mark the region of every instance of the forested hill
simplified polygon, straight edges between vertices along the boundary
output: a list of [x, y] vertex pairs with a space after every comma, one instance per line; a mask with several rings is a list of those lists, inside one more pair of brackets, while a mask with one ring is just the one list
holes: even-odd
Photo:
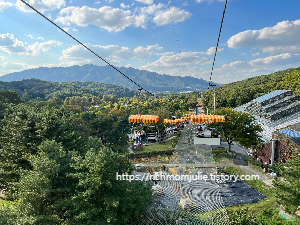
[[[285, 70], [272, 73], [267, 75], [263, 75], [250, 78], [244, 80], [223, 85], [216, 88], [217, 102], [216, 100], [217, 107], [236, 107], [246, 103], [254, 99], [270, 92], [274, 90], [293, 90], [295, 95], [299, 95], [300, 91], [300, 67], [298, 68], [292, 68]], [[203, 92], [203, 103], [204, 107], [213, 108], [213, 94], [212, 90]]]
[[36, 79], [30, 79], [26, 80], [7, 82], [0, 81], [0, 90], [8, 90], [17, 92], [25, 101], [33, 101], [31, 100], [39, 101], [43, 101], [55, 98], [56, 97], [60, 98], [63, 101], [67, 97], [79, 96], [83, 97], [84, 96], [88, 97], [97, 96], [101, 97], [104, 95], [115, 95], [118, 97], [132, 97], [138, 93], [138, 92], [124, 87], [110, 84], [105, 84], [98, 82], [80, 82], [76, 81], [68, 82], [57, 82], [47, 81]]
[[[115, 70], [109, 66], [84, 65], [82, 66], [60, 67], [54, 67], [50, 68], [44, 67], [26, 70], [5, 75], [0, 77], [0, 81], [19, 81], [26, 79], [34, 78], [43, 80], [60, 82], [73, 81], [91, 81], [118, 85], [132, 89], [137, 91], [138, 87], [137, 86]], [[184, 77], [163, 75], [153, 72], [131, 68], [120, 67], [119, 70], [144, 88], [149, 91], [156, 92], [162, 92], [166, 91], [175, 92], [185, 91], [204, 90], [208, 88], [208, 81], [201, 79], [194, 78], [189, 76]]]

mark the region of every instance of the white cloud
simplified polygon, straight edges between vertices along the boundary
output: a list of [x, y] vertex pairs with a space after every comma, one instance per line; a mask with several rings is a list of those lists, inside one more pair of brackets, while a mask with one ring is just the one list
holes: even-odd
[[162, 50], [164, 48], [159, 46], [158, 45], [157, 43], [155, 47], [157, 51], [158, 50]]
[[[190, 18], [192, 14], [188, 11], [182, 10], [176, 7], [171, 7], [169, 12], [166, 5], [162, 4], [162, 3], [150, 5], [145, 7], [137, 7], [132, 11], [124, 9], [131, 7], [123, 3], [119, 4], [123, 9], [119, 8], [114, 8], [110, 6], [105, 6], [98, 8], [91, 8], [87, 6], [80, 7], [67, 7], [61, 10], [59, 15], [55, 21], [63, 24], [69, 26], [73, 23], [79, 26], [83, 26], [94, 25], [106, 30], [110, 32], [118, 32], [122, 31], [127, 27], [133, 26], [136, 27], [141, 27], [145, 29], [147, 28], [147, 24], [150, 19], [153, 19], [153, 21], [157, 26], [161, 26], [170, 23], [184, 22], [188, 18]], [[169, 14], [172, 13], [172, 16]]]
[[293, 45], [291, 46], [282, 46], [270, 47], [266, 47], [262, 48], [263, 52], [273, 53], [278, 52], [293, 52], [300, 51], [300, 45]]
[[5, 9], [13, 6], [13, 4], [9, 2], [5, 2], [1, 0], [0, 3], [0, 11], [3, 11]]
[[256, 52], [258, 53], [253, 53], [252, 56], [256, 56], [260, 55], [260, 52]]
[[[107, 60], [114, 60], [127, 59], [132, 57], [132, 53], [129, 48], [125, 47], [120, 47], [116, 45], [112, 45], [106, 46], [96, 45], [86, 44], [87, 47], [91, 48], [99, 55], [103, 58]], [[65, 50], [63, 50], [63, 56], [59, 58], [61, 59], [59, 60], [75, 63], [73, 62], [84, 63], [91, 62], [94, 60], [99, 61], [99, 59], [92, 55], [89, 51], [85, 49], [80, 45], [73, 45], [73, 46]]]
[[29, 38], [34, 39], [32, 35], [30, 34], [26, 36], [31, 37]]
[[300, 49], [299, 39], [300, 33], [300, 19], [293, 21], [283, 21], [278, 23], [272, 27], [266, 27], [260, 30], [249, 30], [241, 32], [233, 36], [227, 41], [228, 47], [233, 48], [259, 47], [263, 52], [275, 53], [276, 52], [299, 51]]
[[[216, 47], [211, 47], [205, 52], [202, 51], [201, 54], [207, 55], [211, 55], [215, 54]], [[218, 52], [220, 52], [224, 50], [224, 48], [218, 48]]]
[[136, 1], [146, 4], [153, 4], [153, 0], [136, 0]]
[[38, 38], [33, 37], [30, 33], [29, 35], [25, 35], [32, 39], [42, 40], [46, 40], [42, 37], [36, 37]]
[[3, 61], [5, 58], [6, 57], [0, 56], [0, 61]]
[[128, 64], [123, 67], [127, 67], [126, 68], [132, 67], [132, 64]]
[[201, 65], [210, 64], [212, 60], [206, 59], [208, 58], [197, 56], [201, 53], [197, 52], [181, 52], [180, 54], [170, 55], [171, 56], [165, 55], [161, 56], [157, 61], [150, 63], [149, 62], [145, 65], [139, 68], [139, 69], [146, 70], [154, 72], [157, 72], [161, 74], [177, 75], [181, 75], [185, 73], [186, 72], [182, 72], [187, 70], [189, 65]]
[[101, 2], [100, 1], [96, 1], [95, 4], [100, 4]]
[[125, 5], [123, 2], [122, 4], [121, 2], [120, 7], [124, 9], [126, 8], [130, 8], [130, 5]]
[[159, 10], [163, 8], [167, 8], [165, 7], [167, 6], [161, 3], [157, 4], [156, 6], [156, 4], [150, 5], [146, 7], [141, 7], [140, 10], [141, 14], [153, 14]]
[[154, 53], [154, 55], [173, 55], [176, 53], [174, 52], [166, 52], [162, 53]]
[[252, 66], [267, 66], [284, 65], [291, 64], [300, 63], [300, 59], [299, 55], [295, 54], [293, 55], [289, 53], [282, 53], [282, 54], [274, 56], [270, 56], [265, 58], [261, 58], [250, 61], [249, 64]]
[[245, 55], [247, 53], [242, 53], [239, 55]]
[[3, 51], [10, 53], [25, 54], [27, 53], [27, 49], [25, 45], [22, 41], [20, 41], [16, 38], [15, 38], [13, 34], [6, 33], [8, 34], [0, 34], [0, 49]]
[[158, 26], [166, 25], [167, 24], [172, 23], [172, 19], [174, 23], [183, 22], [187, 19], [191, 17], [193, 15], [189, 12], [184, 10], [180, 10], [179, 8], [175, 7], [170, 7], [170, 12], [169, 10], [159, 11], [155, 13], [155, 17], [153, 18], [153, 22]]
[[188, 6], [188, 1], [185, 1], [183, 4], [183, 6]]
[[248, 69], [252, 68], [253, 69], [262, 68], [267, 69], [273, 66], [282, 65], [300, 64], [300, 57], [298, 54], [282, 53], [283, 54], [261, 58], [249, 61], [238, 61], [232, 62], [229, 64], [223, 64], [221, 68], [216, 69], [213, 71], [223, 71], [227, 69], [232, 69], [237, 68]]
[[68, 32], [70, 28], [68, 27], [62, 28], [64, 31]]
[[110, 3], [114, 1], [115, 0], [104, 0], [107, 1]]
[[[29, 4], [36, 9], [41, 12], [50, 11], [61, 8], [61, 7], [65, 5], [65, 0], [29, 0]], [[17, 0], [16, 5], [19, 10], [26, 12], [34, 13], [34, 11], [22, 2], [19, 0]]]
[[234, 61], [236, 62], [232, 62], [229, 64], [223, 64], [221, 68], [213, 70], [216, 71], [221, 71], [225, 69], [238, 68], [251, 68], [251, 66], [250, 66], [248, 61]]
[[[10, 53], [15, 53], [19, 55], [33, 55], [33, 56], [37, 55], [42, 51], [47, 51], [53, 46], [57, 46], [61, 44], [61, 42], [53, 40], [41, 43], [37, 42], [35, 44], [29, 45], [25, 42], [20, 41], [12, 34], [6, 33], [8, 34], [0, 34], [0, 49], [5, 52]], [[27, 35], [31, 38], [33, 38], [32, 35]]]
[[[127, 47], [122, 47], [115, 45], [110, 45], [106, 46], [86, 44], [86, 46], [90, 48], [100, 56], [109, 62], [117, 64], [124, 60], [133, 59], [131, 58], [140, 59], [147, 58], [154, 55], [154, 50], [157, 50], [158, 45], [150, 45], [146, 47], [140, 46], [136, 47], [133, 51]], [[101, 63], [102, 61], [96, 57], [87, 50], [80, 45], [73, 45], [73, 46], [63, 51], [63, 56], [60, 57], [60, 60], [65, 62], [70, 65], [79, 64], [91, 63], [90, 62], [97, 64]]]
[[5, 63], [0, 63], [0, 76], [8, 74], [14, 72], [18, 72], [27, 69], [37, 68], [36, 66], [25, 64], [27, 63], [19, 63], [3, 62]]
[[44, 42], [41, 43], [37, 42], [33, 44], [28, 46], [27, 49], [30, 54], [34, 56], [35, 55], [39, 55], [40, 51], [47, 51], [51, 49], [52, 47], [61, 45], [62, 43], [58, 41], [52, 40]]
[[139, 58], [139, 59], [151, 57], [149, 56], [153, 55], [153, 50], [154, 50], [156, 46], [154, 45], [150, 45], [145, 48], [142, 46], [140, 46], [136, 48], [133, 50], [133, 54], [135, 58]]
[[79, 26], [86, 26], [92, 24], [99, 27], [107, 30], [110, 32], [118, 32], [123, 30], [127, 27], [132, 26], [137, 26], [135, 27], [143, 26], [145, 20], [144, 16], [133, 16], [129, 10], [125, 11], [121, 9], [117, 8], [113, 8], [109, 6], [104, 6], [98, 9], [92, 8], [86, 6], [80, 7], [82, 8], [76, 7], [69, 7], [65, 8], [60, 11], [60, 15], [55, 21], [69, 26], [71, 22]]

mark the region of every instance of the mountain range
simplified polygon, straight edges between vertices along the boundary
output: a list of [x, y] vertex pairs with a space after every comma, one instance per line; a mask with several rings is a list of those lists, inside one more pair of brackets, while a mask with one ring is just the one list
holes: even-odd
[[[0, 77], [0, 81], [20, 81], [24, 79], [29, 79], [34, 78], [49, 81], [61, 82], [74, 81], [78, 81], [82, 82], [89, 81], [99, 82], [109, 84], [119, 85], [130, 89], [137, 90], [139, 87], [130, 81], [121, 74], [109, 66], [98, 66], [90, 64], [80, 66], [78, 65], [67, 67], [41, 67], [8, 74]], [[127, 76], [148, 91], [153, 92], [163, 92], [167, 91], [171, 92], [194, 91], [199, 91], [206, 90], [209, 82], [205, 80], [196, 78], [189, 76], [182, 77], [178, 76], [162, 75], [155, 72], [150, 72], [145, 70], [141, 70], [129, 67], [119, 67], [118, 69]], [[219, 87], [221, 85], [211, 82]]]

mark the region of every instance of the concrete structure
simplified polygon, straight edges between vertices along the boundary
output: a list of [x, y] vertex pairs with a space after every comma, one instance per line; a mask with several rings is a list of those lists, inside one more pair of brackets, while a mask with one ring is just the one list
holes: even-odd
[[194, 137], [194, 144], [198, 144], [213, 145], [218, 145], [222, 144], [220, 142], [220, 138], [206, 138]]

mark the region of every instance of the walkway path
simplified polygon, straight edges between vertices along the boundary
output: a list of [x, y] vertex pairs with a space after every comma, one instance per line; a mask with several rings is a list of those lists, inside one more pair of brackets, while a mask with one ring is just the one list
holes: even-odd
[[255, 170], [253, 169], [249, 166], [243, 166], [234, 164], [234, 163], [227, 159], [225, 159], [220, 162], [216, 163], [165, 163], [147, 162], [143, 163], [144, 165], [151, 166], [162, 166], [164, 165], [170, 167], [198, 167], [202, 168], [221, 167], [233, 167], [241, 170], [245, 172], [245, 174], [250, 175], [259, 175], [259, 179], [269, 186], [272, 186], [272, 179], [267, 176], [263, 173]]
[[[231, 145], [231, 150], [236, 152], [237, 153], [244, 154], [242, 155], [247, 155], [247, 152], [250, 150], [247, 148], [242, 146], [238, 143], [233, 141], [233, 144], [235, 145]], [[227, 142], [223, 142], [221, 145], [213, 146], [211, 147], [223, 147], [227, 149], [229, 149], [229, 146]]]
[[134, 152], [131, 147], [131, 145], [127, 148], [130, 153], [134, 153]]

